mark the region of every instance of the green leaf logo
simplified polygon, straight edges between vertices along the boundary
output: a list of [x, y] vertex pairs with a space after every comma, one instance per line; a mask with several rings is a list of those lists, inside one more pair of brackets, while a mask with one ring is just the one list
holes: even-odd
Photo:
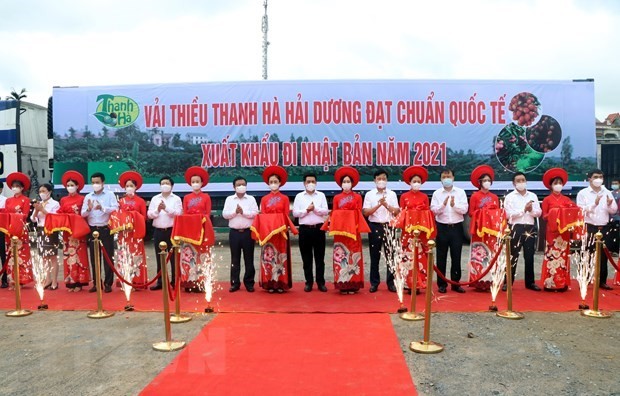
[[97, 103], [96, 111], [93, 115], [96, 119], [107, 127], [118, 128], [126, 127], [134, 123], [137, 119], [140, 113], [139, 106], [135, 100], [125, 96], [117, 96], [109, 94], [102, 94], [97, 96]]

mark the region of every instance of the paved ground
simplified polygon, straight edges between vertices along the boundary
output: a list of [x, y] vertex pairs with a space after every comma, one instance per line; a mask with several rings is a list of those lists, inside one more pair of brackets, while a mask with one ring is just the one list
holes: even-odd
[[[590, 394], [597, 395], [620, 394], [620, 338], [617, 331], [620, 325], [620, 313], [605, 321], [582, 317], [576, 312], [566, 313], [529, 313], [523, 321], [502, 320], [489, 313], [457, 314], [434, 314], [431, 339], [445, 344], [445, 351], [437, 355], [421, 355], [409, 352], [409, 341], [423, 339], [422, 322], [405, 322], [392, 314], [392, 320], [413, 378], [420, 394], [443, 395], [518, 395], [534, 393], [572, 395]], [[163, 322], [161, 313], [133, 313], [118, 312], [113, 318], [98, 320], [87, 319], [85, 312], [36, 312], [27, 318], [0, 318], [0, 350], [2, 354], [0, 361], [0, 395], [72, 394], [89, 395], [109, 394], [114, 395], [136, 394], [178, 354], [152, 351], [151, 343], [164, 340]], [[197, 315], [191, 322], [173, 326], [173, 338], [190, 341], [213, 316]], [[229, 254], [226, 244], [216, 248], [219, 263], [218, 280], [228, 280]], [[293, 272], [295, 281], [303, 279], [298, 248], [293, 237]], [[539, 253], [536, 259], [536, 270], [539, 275], [541, 258]], [[331, 246], [326, 253], [330, 269]], [[463, 264], [468, 254], [467, 247], [463, 254]], [[517, 276], [522, 279], [522, 262]], [[326, 276], [329, 281], [333, 277], [328, 269]], [[241, 390], [230, 394], [249, 394]], [[227, 235], [218, 235], [218, 239], [225, 239]], [[365, 247], [365, 263], [369, 262]], [[379, 388], [381, 372], [377, 374]]]

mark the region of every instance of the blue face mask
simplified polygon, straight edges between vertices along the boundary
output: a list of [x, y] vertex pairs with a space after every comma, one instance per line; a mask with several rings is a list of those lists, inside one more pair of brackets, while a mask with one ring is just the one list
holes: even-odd
[[453, 184], [453, 179], [449, 178], [445, 178], [441, 180], [443, 187], [451, 187]]

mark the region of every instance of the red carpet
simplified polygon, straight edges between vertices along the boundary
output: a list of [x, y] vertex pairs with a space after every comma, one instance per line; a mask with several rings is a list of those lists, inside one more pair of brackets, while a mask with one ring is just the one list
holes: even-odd
[[[217, 288], [212, 304], [216, 312], [303, 313], [394, 313], [399, 307], [396, 294], [388, 292], [383, 283], [377, 293], [370, 294], [366, 288], [356, 295], [341, 295], [328, 284], [329, 292], [321, 293], [315, 289], [310, 293], [303, 292], [303, 283], [296, 283], [292, 290], [282, 295], [268, 293], [257, 288], [255, 293], [247, 293], [243, 288], [235, 293], [228, 293], [228, 283], [220, 283]], [[513, 296], [513, 310], [518, 311], [548, 311], [559, 312], [577, 310], [581, 299], [577, 285], [574, 281], [571, 290], [564, 293], [534, 292], [525, 289], [522, 281], [516, 281]], [[478, 312], [488, 310], [491, 301], [491, 293], [480, 293], [468, 288], [466, 294], [458, 294], [450, 291], [446, 294], [438, 294], [434, 286], [434, 297], [432, 310], [436, 312]], [[96, 294], [84, 291], [77, 293], [69, 293], [62, 284], [59, 290], [45, 292], [45, 301], [51, 310], [96, 310]], [[162, 292], [140, 291], [132, 293], [132, 303], [137, 311], [162, 311]], [[203, 294], [181, 292], [181, 309], [186, 312], [203, 312], [207, 305]], [[616, 287], [613, 291], [602, 291], [600, 295], [599, 310], [620, 311], [620, 287]], [[126, 304], [124, 293], [115, 287], [113, 293], [103, 294], [104, 309], [121, 312]], [[22, 308], [36, 310], [39, 303], [37, 292], [31, 286], [22, 290]], [[10, 310], [15, 308], [14, 292], [0, 288], [0, 310]], [[506, 293], [500, 292], [496, 303], [500, 310], [506, 308]], [[424, 311], [424, 294], [420, 294], [417, 299], [417, 311]], [[586, 301], [592, 306], [592, 293], [590, 289]], [[405, 306], [410, 306], [410, 296], [405, 295]]]
[[205, 394], [212, 395], [285, 394], [308, 395], [415, 395], [416, 391], [389, 317], [385, 315], [368, 314], [352, 315], [320, 315], [237, 314], [233, 315], [219, 315], [143, 390], [142, 395], [160, 395], [164, 394], [185, 395]]

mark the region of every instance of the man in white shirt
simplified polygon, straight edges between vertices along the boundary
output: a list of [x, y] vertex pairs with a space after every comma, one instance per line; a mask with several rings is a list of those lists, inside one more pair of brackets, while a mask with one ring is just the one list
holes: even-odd
[[[392, 252], [388, 251], [390, 245], [385, 243], [385, 232], [391, 220], [398, 215], [400, 210], [397, 197], [394, 191], [387, 189], [388, 174], [385, 170], [379, 169], [374, 174], [374, 179], [376, 187], [365, 194], [362, 212], [364, 216], [368, 218], [369, 227], [371, 231], [369, 234], [369, 247], [371, 264], [370, 267], [370, 293], [376, 292], [380, 283], [379, 265], [382, 247], [386, 257], [391, 257]], [[394, 284], [394, 276], [386, 262], [386, 283], [389, 291], [396, 292], [396, 288]]]
[[[170, 176], [163, 176], [159, 181], [161, 193], [153, 197], [150, 202], [147, 213], [148, 218], [153, 220], [153, 240], [157, 265], [157, 274], [162, 268], [159, 245], [162, 241], [166, 243], [168, 247], [168, 251], [172, 251], [173, 247], [171, 235], [175, 217], [182, 214], [183, 211], [181, 198], [173, 193], [172, 190], [174, 183]], [[174, 286], [175, 280], [175, 254], [170, 255], [171, 275], [171, 285]], [[162, 286], [161, 276], [155, 285], [151, 286], [149, 290], [160, 290]]]
[[[112, 191], [106, 191], [104, 186], [105, 178], [104, 173], [96, 172], [91, 175], [91, 180], [93, 191], [85, 196], [84, 202], [81, 211], [81, 215], [86, 218], [91, 230], [88, 242], [93, 280], [93, 286], [88, 291], [92, 293], [96, 292], [95, 275], [95, 263], [93, 238], [92, 235], [94, 231], [99, 231], [99, 239], [112, 263], [114, 259], [114, 237], [110, 234], [109, 219], [111, 213], [119, 209], [117, 198]], [[100, 265], [103, 265], [105, 275], [104, 280], [104, 291], [109, 294], [112, 291], [113, 273], [109, 265], [105, 263], [103, 254], [100, 250]]]
[[[436, 215], [437, 231], [436, 245], [437, 251], [437, 267], [444, 274], [446, 274], [448, 250], [450, 251], [451, 268], [450, 269], [450, 279], [455, 282], [459, 282], [461, 278], [461, 262], [462, 248], [464, 237], [463, 224], [464, 216], [468, 210], [468, 204], [467, 197], [463, 189], [454, 186], [454, 172], [451, 168], [446, 168], [441, 171], [440, 176], [443, 187], [435, 191], [432, 196], [431, 203], [431, 210]], [[438, 293], [447, 293], [447, 282], [437, 276]], [[460, 286], [453, 286], [450, 288], [458, 293], [465, 293], [465, 290]]]
[[311, 292], [314, 283], [313, 268], [313, 261], [315, 262], [316, 268], [316, 281], [318, 289], [322, 292], [327, 292], [324, 276], [325, 266], [324, 258], [325, 254], [326, 234], [321, 228], [329, 211], [325, 194], [316, 190], [317, 178], [315, 174], [310, 173], [303, 176], [305, 190], [297, 194], [294, 200], [293, 209], [293, 216], [299, 219], [299, 247], [302, 259], [305, 279], [305, 283], [304, 292]]
[[258, 213], [258, 207], [255, 198], [246, 193], [247, 187], [247, 180], [240, 176], [233, 179], [233, 185], [235, 190], [235, 194], [227, 197], [222, 212], [222, 216], [229, 221], [229, 243], [231, 254], [231, 258], [230, 281], [231, 285], [229, 292], [237, 292], [240, 288], [241, 254], [243, 254], [245, 269], [243, 281], [245, 287], [248, 292], [254, 292], [255, 275], [254, 258], [254, 251], [255, 243], [251, 236], [250, 228], [254, 219]]
[[[617, 212], [618, 206], [610, 191], [605, 188], [603, 184], [603, 172], [598, 169], [588, 172], [589, 187], [581, 190], [577, 196], [577, 205], [583, 209], [584, 213], [584, 221], [586, 225], [588, 249], [592, 252], [595, 250], [595, 234], [600, 231], [603, 235], [603, 240], [607, 246], [612, 246], [614, 236], [610, 231], [611, 226], [609, 222], [611, 216]], [[600, 275], [599, 282], [600, 288], [607, 290], [612, 290], [613, 288], [607, 284], [608, 271], [606, 254], [603, 252], [600, 259]]]
[[[5, 235], [4, 233], [0, 233], [0, 257], [1, 263], [5, 263], [6, 261]], [[4, 209], [7, 198], [2, 194], [4, 183], [0, 180], [0, 211]], [[7, 270], [2, 273], [1, 283], [0, 288], [8, 288]]]
[[[507, 195], [504, 201], [504, 206], [511, 231], [511, 260], [513, 283], [515, 278], [518, 260], [521, 248], [523, 248], [525, 268], [525, 288], [535, 291], [541, 291], [540, 287], [535, 284], [534, 269], [534, 257], [536, 246], [537, 233], [536, 220], [543, 213], [539, 203], [537, 196], [527, 190], [527, 182], [525, 174], [521, 172], [516, 172], [513, 176], [513, 183], [515, 190]], [[501, 290], [506, 290], [506, 283]]]

